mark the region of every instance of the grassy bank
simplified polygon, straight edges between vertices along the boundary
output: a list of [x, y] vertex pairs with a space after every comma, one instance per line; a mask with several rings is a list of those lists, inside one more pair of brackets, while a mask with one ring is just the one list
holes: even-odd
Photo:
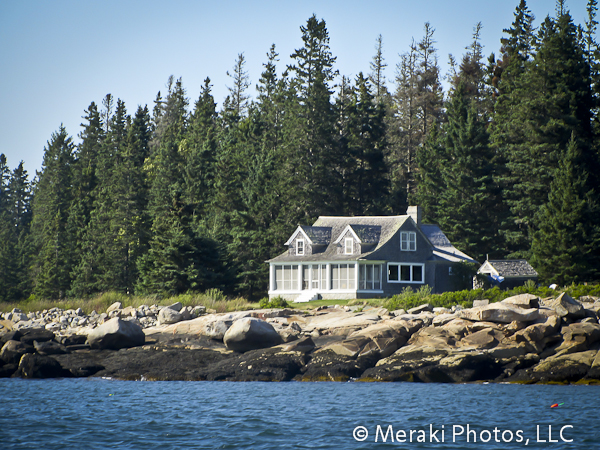
[[191, 293], [168, 297], [150, 296], [128, 296], [122, 293], [110, 292], [85, 299], [48, 300], [32, 298], [16, 303], [0, 303], [0, 313], [18, 308], [26, 313], [57, 307], [63, 309], [74, 309], [81, 308], [88, 315], [91, 311], [104, 312], [114, 302], [120, 301], [124, 307], [131, 306], [136, 307], [155, 304], [164, 306], [179, 302], [186, 306], [202, 305], [219, 313], [252, 309], [263, 307], [289, 307], [297, 309], [313, 309], [320, 306], [347, 305], [359, 305], [366, 304], [377, 307], [384, 307], [390, 310], [409, 309], [428, 302], [435, 307], [451, 307], [455, 305], [461, 305], [466, 308], [472, 307], [474, 300], [487, 299], [491, 302], [496, 302], [517, 294], [528, 293], [544, 298], [558, 295], [562, 292], [567, 292], [571, 297], [576, 298], [587, 295], [600, 297], [600, 284], [574, 285], [555, 290], [544, 287], [536, 287], [532, 282], [524, 286], [505, 291], [498, 288], [467, 290], [433, 294], [428, 286], [424, 286], [417, 290], [407, 288], [400, 294], [390, 298], [345, 300], [319, 300], [307, 303], [262, 304], [249, 302], [243, 298], [228, 298], [220, 291], [215, 289], [200, 293]]
[[150, 296], [129, 296], [125, 294], [114, 292], [109, 292], [83, 299], [76, 299], [52, 300], [32, 298], [14, 303], [0, 303], [0, 312], [10, 311], [14, 308], [18, 308], [25, 312], [41, 311], [55, 307], [63, 309], [75, 309], [80, 308], [87, 314], [94, 310], [99, 313], [104, 312], [113, 302], [121, 302], [124, 307], [131, 306], [136, 308], [142, 305], [149, 305], [156, 304], [163, 307], [180, 301], [184, 306], [192, 306], [201, 305], [219, 312], [227, 312], [251, 309], [258, 306], [242, 298], [227, 298], [221, 291], [214, 289], [202, 293], [182, 294], [168, 297]]

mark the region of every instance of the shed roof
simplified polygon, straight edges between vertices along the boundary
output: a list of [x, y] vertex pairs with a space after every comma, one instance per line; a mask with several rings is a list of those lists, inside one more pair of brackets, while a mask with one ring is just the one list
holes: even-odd
[[481, 270], [488, 263], [501, 277], [536, 277], [539, 275], [532, 266], [524, 259], [515, 259], [513, 260], [489, 260], [478, 270]]

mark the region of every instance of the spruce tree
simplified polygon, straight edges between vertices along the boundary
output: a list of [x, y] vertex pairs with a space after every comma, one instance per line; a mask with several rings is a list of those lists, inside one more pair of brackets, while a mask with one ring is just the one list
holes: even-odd
[[489, 146], [489, 136], [486, 129], [486, 118], [481, 116], [478, 110], [477, 101], [467, 88], [466, 83], [461, 80], [452, 95], [447, 112], [448, 122], [444, 127], [445, 134], [443, 143], [446, 160], [444, 165], [440, 168], [444, 187], [438, 191], [439, 199], [439, 208], [434, 219], [441, 227], [457, 248], [482, 261], [485, 255], [492, 252], [497, 244], [497, 237], [495, 231], [497, 227], [494, 208], [498, 201], [498, 192], [493, 180], [493, 154]]
[[293, 161], [298, 193], [302, 203], [297, 205], [305, 212], [307, 222], [324, 213], [333, 214], [338, 213], [341, 205], [341, 193], [339, 175], [335, 169], [341, 157], [336, 150], [333, 137], [335, 115], [330, 99], [332, 91], [331, 84], [337, 72], [333, 67], [336, 58], [332, 56], [329, 45], [329, 34], [324, 20], [318, 20], [314, 14], [308, 20], [306, 26], [301, 26], [303, 45], [290, 56], [295, 63], [288, 68], [294, 75], [293, 81], [298, 97], [298, 112], [296, 116], [297, 142], [292, 142], [290, 159]]
[[74, 160], [73, 154], [74, 146], [64, 127], [62, 126], [53, 134], [45, 149], [42, 171], [39, 175], [39, 179], [35, 187], [33, 205], [32, 236], [35, 253], [33, 268], [33, 292], [41, 298], [54, 299], [64, 298], [70, 287], [71, 280], [73, 237], [69, 232], [67, 227], [69, 212], [72, 201], [72, 172]]
[[596, 220], [599, 206], [596, 193], [589, 185], [590, 179], [588, 170], [581, 150], [578, 146], [576, 138], [572, 138], [565, 155], [561, 160], [552, 180], [547, 203], [542, 206], [536, 216], [537, 225], [532, 244], [533, 264], [544, 282], [563, 285], [597, 280], [600, 275], [600, 257], [597, 252], [600, 247], [600, 226]]
[[243, 52], [238, 55], [231, 75], [228, 71], [227, 75], [232, 78], [233, 86], [228, 88], [230, 94], [231, 104], [230, 106], [238, 119], [244, 117], [247, 113], [249, 97], [247, 93], [247, 90], [251, 83], [247, 72], [245, 69], [246, 60]]
[[388, 192], [387, 168], [384, 159], [384, 154], [386, 150], [384, 112], [383, 104], [376, 104], [370, 90], [370, 84], [361, 72], [356, 79], [356, 84], [349, 107], [347, 126], [347, 138], [346, 169], [343, 180], [345, 207], [344, 215], [381, 215], [386, 211]]

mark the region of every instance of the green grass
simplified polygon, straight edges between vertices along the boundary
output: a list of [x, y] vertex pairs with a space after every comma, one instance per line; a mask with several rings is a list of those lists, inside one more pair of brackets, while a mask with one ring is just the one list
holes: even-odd
[[253, 305], [243, 298], [227, 298], [220, 290], [210, 290], [203, 293], [188, 293], [162, 298], [158, 296], [128, 296], [122, 293], [110, 292], [105, 293], [85, 299], [74, 299], [56, 300], [38, 299], [34, 297], [16, 303], [0, 303], [0, 311], [5, 312], [17, 307], [26, 313], [57, 307], [64, 310], [81, 308], [87, 315], [93, 311], [100, 313], [105, 311], [112, 304], [119, 301], [124, 308], [128, 306], [137, 307], [144, 305], [153, 305], [166, 306], [180, 301], [184, 306], [194, 306], [201, 305], [220, 313], [252, 309]]
[[[567, 292], [573, 299], [588, 295], [600, 297], [600, 284], [571, 285], [558, 290], [552, 290], [546, 287], [537, 287], [532, 283], [505, 292], [498, 288], [455, 291], [441, 294], [433, 294], [427, 285], [415, 291], [407, 287], [402, 293], [389, 298], [377, 299], [349, 299], [318, 300], [306, 303], [298, 303], [288, 302], [288, 307], [300, 310], [312, 309], [322, 306], [368, 305], [375, 307], [384, 307], [389, 310], [406, 309], [429, 303], [436, 307], [451, 307], [458, 304], [467, 308], [472, 306], [474, 300], [487, 299], [491, 302], [500, 301], [507, 297], [523, 293], [531, 293], [542, 298], [558, 296], [562, 292]], [[212, 289], [202, 293], [188, 293], [170, 297], [150, 296], [128, 296], [122, 293], [110, 292], [84, 299], [46, 300], [33, 297], [16, 303], [0, 303], [0, 312], [5, 312], [17, 307], [26, 313], [57, 307], [64, 310], [81, 308], [87, 314], [94, 310], [99, 313], [104, 312], [114, 302], [120, 301], [124, 307], [156, 304], [160, 306], [165, 306], [179, 301], [185, 306], [201, 305], [220, 313], [261, 308], [260, 302], [252, 303], [241, 297], [227, 298], [220, 290]]]

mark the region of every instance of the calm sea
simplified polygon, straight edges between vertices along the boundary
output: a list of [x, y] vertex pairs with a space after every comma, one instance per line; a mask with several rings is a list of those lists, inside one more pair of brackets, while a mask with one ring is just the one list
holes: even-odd
[[487, 384], [345, 383], [132, 382], [96, 379], [32, 380], [0, 379], [0, 448], [5, 449], [372, 449], [376, 448], [463, 449], [515, 449], [519, 448], [600, 449], [600, 386], [530, 386]]

